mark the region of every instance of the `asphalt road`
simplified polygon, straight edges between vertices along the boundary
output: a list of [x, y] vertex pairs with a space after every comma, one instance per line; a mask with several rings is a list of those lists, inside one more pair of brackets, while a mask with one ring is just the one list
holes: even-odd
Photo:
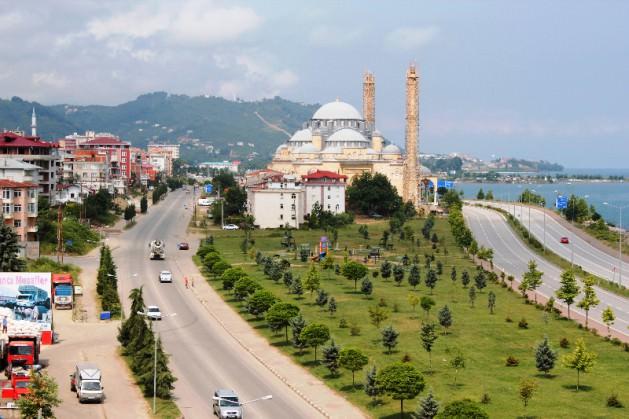
[[[120, 246], [112, 251], [118, 267], [118, 278], [121, 295], [127, 296], [132, 288], [144, 285], [144, 300], [147, 305], [158, 305], [164, 315], [177, 314], [153, 323], [161, 338], [165, 349], [171, 356], [170, 361], [172, 369], [178, 379], [174, 393], [178, 405], [186, 418], [212, 418], [211, 397], [216, 388], [231, 388], [239, 395], [242, 401], [251, 400], [267, 394], [273, 394], [272, 400], [253, 403], [245, 407], [246, 418], [312, 418], [321, 417], [320, 413], [309, 405], [238, 344], [206, 310], [190, 290], [186, 289], [182, 280], [184, 275], [191, 276], [190, 260], [195, 244], [190, 251], [179, 251], [176, 247], [177, 242], [185, 241], [185, 230], [190, 217], [191, 195], [178, 191], [169, 193], [165, 201], [152, 208], [147, 216], [137, 225], [123, 235]], [[162, 261], [149, 261], [148, 243], [154, 239], [166, 240], [166, 259]], [[159, 271], [169, 269], [174, 276], [173, 284], [160, 284], [158, 280]], [[124, 303], [128, 313], [128, 299]]]
[[[490, 209], [482, 208], [466, 205], [463, 209], [465, 219], [475, 238], [480, 245], [494, 249], [494, 266], [521, 279], [523, 272], [528, 270], [528, 264], [529, 260], [535, 260], [540, 271], [544, 272], [543, 279], [543, 285], [538, 289], [539, 293], [547, 297], [554, 296], [555, 292], [559, 287], [559, 281], [562, 270], [531, 251], [516, 235], [510, 228], [502, 214]], [[608, 306], [612, 308], [617, 318], [613, 330], [626, 336], [629, 335], [627, 328], [629, 324], [629, 300], [623, 297], [618, 296], [603, 289], [595, 287], [597, 295], [601, 302], [598, 306], [590, 311], [590, 319], [600, 321], [602, 311]], [[578, 309], [574, 303], [570, 311], [584, 313]], [[582, 299], [581, 294], [576, 301]], [[557, 301], [559, 305], [564, 304]]]
[[[604, 252], [593, 246], [561, 224], [551, 216], [545, 215], [544, 211], [533, 207], [508, 204], [504, 203], [488, 203], [506, 210], [520, 220], [521, 224], [528, 230], [529, 226], [529, 212], [530, 214], [530, 229], [533, 236], [542, 243], [546, 243], [546, 247], [566, 260], [580, 266], [587, 272], [617, 283], [619, 279], [619, 259]], [[629, 285], [629, 266], [623, 262], [622, 284]], [[561, 237], [568, 237], [569, 244], [560, 243]]]

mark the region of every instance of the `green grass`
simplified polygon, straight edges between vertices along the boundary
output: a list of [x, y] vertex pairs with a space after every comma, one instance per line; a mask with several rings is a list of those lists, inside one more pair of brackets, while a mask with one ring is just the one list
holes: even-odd
[[[492, 401], [482, 406], [492, 418], [526, 416], [569, 418], [627, 417], [627, 410], [607, 408], [605, 404], [608, 396], [617, 391], [622, 402], [629, 402], [624, 391], [629, 385], [629, 374], [626, 369], [629, 354], [601, 338], [579, 328], [571, 321], [549, 317], [514, 293], [493, 282], [477, 296], [475, 309], [469, 306], [467, 289], [461, 288], [460, 275], [463, 270], [470, 271], [473, 283], [473, 265], [454, 244], [447, 221], [439, 218], [434, 229], [449, 252], [445, 256], [442, 244], [436, 258], [444, 263], [444, 272], [432, 296], [437, 302], [430, 315], [430, 321], [436, 321], [437, 310], [447, 304], [452, 312], [454, 323], [448, 335], [440, 335], [433, 349], [433, 373], [428, 373], [428, 356], [419, 343], [419, 329], [424, 318], [423, 314], [413, 312], [407, 301], [408, 293], [429, 294], [424, 284], [413, 291], [406, 281], [399, 288], [392, 280], [374, 279], [374, 293], [370, 299], [354, 292], [352, 282], [324, 271], [320, 286], [337, 299], [338, 311], [333, 317], [313, 304], [314, 298], [307, 294], [301, 300], [288, 295], [284, 286], [264, 277], [262, 270], [240, 252], [239, 247], [243, 232], [213, 231], [216, 246], [230, 263], [241, 267], [282, 300], [298, 304], [307, 322], [320, 322], [329, 326], [333, 338], [338, 345], [361, 348], [371, 361], [364, 371], [356, 373], [357, 382], [362, 384], [366, 372], [374, 363], [379, 369], [409, 354], [412, 364], [424, 372], [427, 385], [422, 398], [430, 387], [442, 405], [451, 401], [464, 398], [479, 401], [486, 392]], [[384, 396], [380, 404], [372, 405], [361, 388], [351, 388], [351, 372], [342, 370], [340, 377], [330, 377], [324, 365], [314, 365], [312, 349], [299, 356], [291, 346], [285, 344], [283, 334], [275, 335], [267, 328], [264, 320], [256, 320], [242, 310], [243, 305], [233, 300], [231, 294], [222, 290], [220, 281], [208, 281], [260, 333], [276, 346], [372, 416], [378, 418], [398, 417], [399, 403]], [[582, 375], [581, 383], [585, 390], [575, 392], [576, 373], [562, 366], [559, 359], [550, 379], [541, 377], [535, 368], [534, 350], [546, 335], [551, 344], [562, 356], [572, 349], [577, 338], [584, 338], [588, 348], [599, 355], [593, 372]], [[392, 324], [400, 333], [399, 343], [392, 354], [386, 354], [380, 342], [380, 330], [369, 323], [367, 308], [376, 305], [382, 297], [387, 303], [392, 315], [379, 328]], [[255, 248], [268, 255], [278, 254], [289, 258], [295, 275], [304, 276], [308, 265], [300, 262], [280, 248], [281, 233], [277, 231], [255, 231]], [[370, 241], [359, 238], [356, 224], [339, 230], [340, 249], [365, 247], [367, 243], [375, 246], [388, 222], [369, 224]], [[422, 239], [420, 248], [413, 249], [409, 243], [394, 239], [394, 249], [386, 254], [387, 259], [398, 260], [406, 253], [420, 255], [422, 284], [425, 278], [424, 253], [432, 253], [428, 242]], [[540, 386], [526, 410], [518, 397], [518, 386], [521, 380], [532, 376]], [[314, 250], [319, 237], [326, 234], [320, 231], [294, 231], [297, 244], [309, 242]], [[454, 385], [454, 373], [448, 362], [459, 352], [466, 358], [466, 368], [458, 373], [458, 385]], [[360, 336], [350, 336], [350, 328], [338, 328], [341, 318], [362, 328]], [[487, 295], [490, 290], [497, 294], [497, 307], [494, 315], [490, 315], [487, 306]], [[505, 367], [505, 360], [510, 355], [521, 360], [518, 367]], [[448, 276], [452, 265], [457, 267], [459, 278], [455, 284]], [[418, 400], [405, 401], [405, 411], [415, 411]], [[416, 220], [410, 223], [418, 238], [423, 221]], [[570, 349], [559, 349], [559, 340], [565, 337], [570, 341]], [[338, 263], [342, 263], [345, 251], [331, 252]], [[527, 318], [529, 329], [518, 329], [518, 320]], [[398, 305], [398, 312], [393, 312], [394, 303]]]

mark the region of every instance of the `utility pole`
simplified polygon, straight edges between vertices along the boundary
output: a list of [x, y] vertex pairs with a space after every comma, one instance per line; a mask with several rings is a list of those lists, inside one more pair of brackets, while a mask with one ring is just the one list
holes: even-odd
[[57, 224], [57, 262], [63, 263], [63, 223], [62, 225], [63, 217], [63, 212], [62, 205], [60, 202], [57, 208], [57, 217], [58, 215]]

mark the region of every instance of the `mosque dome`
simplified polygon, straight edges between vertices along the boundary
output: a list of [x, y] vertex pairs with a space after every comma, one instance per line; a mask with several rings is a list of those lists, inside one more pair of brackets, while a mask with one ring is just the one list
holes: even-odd
[[276, 154], [281, 152], [283, 150], [288, 148], [288, 145], [284, 144], [282, 144], [278, 146], [275, 152]]
[[369, 144], [369, 140], [368, 140], [359, 132], [353, 129], [348, 128], [344, 128], [335, 132], [328, 138], [326, 142], [332, 145], [339, 145], [344, 144], [350, 147], [350, 143], [361, 143]]
[[289, 142], [294, 143], [302, 143], [311, 142], [312, 140], [312, 134], [311, 129], [308, 128], [296, 131], [290, 139]]
[[388, 144], [390, 145], [385, 146], [382, 151], [382, 154], [401, 154], [401, 151], [399, 147], [393, 144]]
[[318, 153], [319, 151], [316, 146], [314, 146], [311, 142], [300, 147], [295, 150], [296, 153]]
[[362, 116], [355, 107], [347, 103], [338, 100], [326, 104], [320, 107], [314, 114], [312, 118], [314, 120], [362, 120]]

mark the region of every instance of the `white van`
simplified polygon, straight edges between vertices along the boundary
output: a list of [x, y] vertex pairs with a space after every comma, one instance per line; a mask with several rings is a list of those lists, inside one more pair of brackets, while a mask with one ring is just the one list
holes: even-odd
[[102, 387], [101, 378], [101, 371], [95, 364], [89, 363], [80, 363], [75, 366], [75, 372], [70, 375], [71, 379], [71, 391], [76, 391], [80, 403], [91, 401], [99, 402], [100, 403], [104, 401], [104, 387]]

